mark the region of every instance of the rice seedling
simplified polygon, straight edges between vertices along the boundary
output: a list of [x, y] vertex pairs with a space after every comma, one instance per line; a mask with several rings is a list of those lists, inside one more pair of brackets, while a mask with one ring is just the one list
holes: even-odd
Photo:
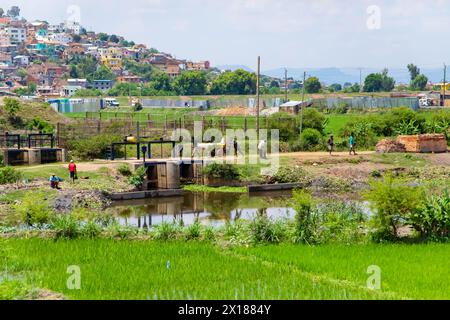
[[[30, 275], [29, 279], [34, 279], [29, 286], [43, 288], [60, 293], [71, 299], [267, 299], [393, 299], [395, 295], [369, 290], [350, 281], [334, 281], [318, 273], [313, 276], [287, 264], [272, 263], [220, 248], [204, 242], [155, 242], [133, 241], [95, 240], [80, 239], [55, 241], [32, 239], [10, 239], [1, 244], [10, 248], [15, 253], [8, 256], [8, 263], [14, 265], [16, 270]], [[67, 280], [71, 275], [68, 271], [70, 266], [78, 266], [80, 271], [80, 290], [71, 290], [67, 285]], [[269, 252], [277, 247], [266, 247]], [[5, 268], [5, 263], [2, 259], [1, 268]]]
[[[14, 271], [27, 274], [26, 286], [36, 288], [36, 284], [49, 290], [61, 293], [72, 299], [296, 299], [450, 299], [450, 284], [446, 281], [450, 274], [447, 261], [450, 251], [450, 246], [441, 244], [419, 245], [355, 245], [351, 246], [335, 245], [316, 246], [294, 245], [274, 245], [226, 249], [204, 242], [185, 242], [119, 241], [103, 239], [88, 239], [66, 240], [11, 239], [2, 242], [3, 251], [0, 268], [5, 269], [7, 265], [14, 266]], [[381, 271], [381, 290], [367, 290], [368, 266], [377, 265]], [[67, 289], [68, 266], [80, 266], [81, 287], [78, 291]]]

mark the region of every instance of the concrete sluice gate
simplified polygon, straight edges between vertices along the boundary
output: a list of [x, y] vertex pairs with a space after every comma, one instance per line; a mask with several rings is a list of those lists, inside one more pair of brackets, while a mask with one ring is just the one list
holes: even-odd
[[146, 178], [144, 184], [144, 189], [148, 190], [169, 189], [180, 189], [182, 183], [201, 183], [203, 179], [203, 161], [150, 161], [145, 163], [146, 171]]
[[39, 148], [35, 149], [3, 149], [4, 163], [7, 165], [32, 165], [62, 162], [66, 162], [66, 154], [65, 149], [55, 148]]

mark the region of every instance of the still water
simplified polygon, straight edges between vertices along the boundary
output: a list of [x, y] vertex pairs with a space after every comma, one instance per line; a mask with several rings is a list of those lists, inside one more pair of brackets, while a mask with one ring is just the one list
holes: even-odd
[[235, 221], [238, 219], [251, 219], [260, 215], [272, 218], [294, 218], [295, 212], [290, 203], [292, 196], [292, 192], [278, 192], [262, 193], [254, 195], [227, 193], [200, 193], [186, 192], [183, 196], [166, 198], [125, 201], [116, 202], [107, 210], [113, 213], [121, 224], [146, 229], [150, 229], [152, 226], [161, 224], [163, 222], [182, 222], [186, 225], [193, 224], [197, 219], [200, 223], [215, 226], [222, 225], [229, 221]]

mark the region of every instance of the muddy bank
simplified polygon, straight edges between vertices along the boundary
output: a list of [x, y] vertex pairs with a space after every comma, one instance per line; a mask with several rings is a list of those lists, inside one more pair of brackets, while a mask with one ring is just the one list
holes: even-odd
[[54, 201], [53, 205], [53, 209], [57, 212], [62, 212], [67, 213], [76, 208], [103, 209], [111, 205], [112, 201], [110, 200], [107, 193], [95, 190], [85, 191], [76, 191], [72, 190], [70, 191], [63, 191], [59, 193]]

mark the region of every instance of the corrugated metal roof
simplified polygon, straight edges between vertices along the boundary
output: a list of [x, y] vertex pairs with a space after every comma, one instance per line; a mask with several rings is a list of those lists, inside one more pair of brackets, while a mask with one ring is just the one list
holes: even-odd
[[287, 102], [281, 105], [280, 107], [292, 107], [299, 106], [304, 102], [300, 101], [291, 101]]

